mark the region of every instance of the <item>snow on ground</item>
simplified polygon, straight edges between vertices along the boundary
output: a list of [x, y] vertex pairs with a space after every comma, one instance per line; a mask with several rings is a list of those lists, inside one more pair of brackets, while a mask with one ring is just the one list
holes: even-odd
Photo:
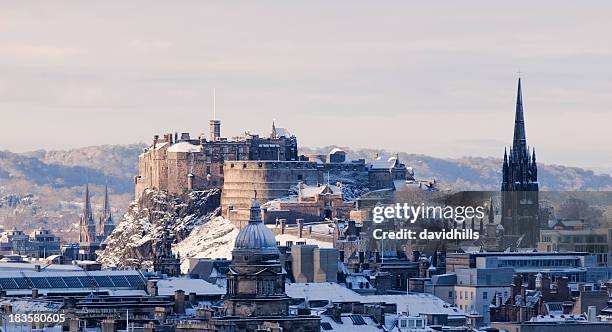
[[183, 262], [181, 268], [183, 269], [187, 268], [188, 258], [226, 258], [231, 259], [231, 252], [234, 246], [235, 239], [239, 231], [230, 220], [218, 216], [205, 223], [194, 228], [188, 237], [173, 247], [173, 252], [179, 254]]

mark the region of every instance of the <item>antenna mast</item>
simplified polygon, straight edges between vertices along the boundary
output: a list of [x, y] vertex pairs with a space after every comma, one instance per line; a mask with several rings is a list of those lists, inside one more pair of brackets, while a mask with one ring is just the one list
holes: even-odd
[[213, 88], [213, 120], [216, 120], [216, 88]]

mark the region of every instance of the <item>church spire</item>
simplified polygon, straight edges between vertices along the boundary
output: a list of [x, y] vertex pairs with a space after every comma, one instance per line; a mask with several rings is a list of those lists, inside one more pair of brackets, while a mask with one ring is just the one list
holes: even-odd
[[513, 144], [513, 148], [519, 157], [526, 157], [527, 150], [526, 147], [526, 138], [524, 117], [522, 97], [521, 79], [519, 76], [518, 84], [516, 105], [515, 118], [514, 133]]
[[105, 191], [103, 207], [103, 217], [105, 221], [109, 219], [112, 219], [112, 216], [110, 204], [108, 189], [108, 185], [106, 183], [105, 187]]
[[272, 139], [276, 139], [278, 138], [277, 133], [277, 131], [275, 125], [275, 120], [273, 120], [272, 123], [272, 127], [271, 136], [270, 134], [271, 138]]
[[89, 191], [88, 184], [86, 184], [85, 193], [83, 213], [80, 220], [80, 233], [79, 240], [81, 243], [88, 242], [95, 242], [96, 230], [96, 225], [94, 220]]
[[84, 205], [83, 216], [84, 220], [87, 224], [94, 223], [93, 214], [91, 206], [90, 196], [88, 186], [88, 184], [86, 184], [85, 192]]

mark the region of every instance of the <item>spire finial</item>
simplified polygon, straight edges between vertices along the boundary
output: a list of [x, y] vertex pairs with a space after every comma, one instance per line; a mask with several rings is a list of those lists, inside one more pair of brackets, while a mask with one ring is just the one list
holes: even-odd
[[512, 148], [521, 157], [527, 153], [526, 139], [523, 108], [522, 95], [521, 79], [519, 76], [518, 82], [517, 95], [515, 117], [513, 144]]

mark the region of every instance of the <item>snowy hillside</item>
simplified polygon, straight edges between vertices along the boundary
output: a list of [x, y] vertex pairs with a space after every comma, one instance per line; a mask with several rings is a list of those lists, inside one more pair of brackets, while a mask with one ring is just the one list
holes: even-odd
[[172, 239], [175, 244], [188, 238], [198, 226], [206, 224], [218, 214], [220, 199], [220, 190], [215, 190], [193, 192], [188, 195], [178, 196], [169, 194], [163, 191], [147, 190], [138, 202], [133, 202], [114, 231], [107, 240], [107, 245], [104, 251], [99, 252], [99, 261], [107, 267], [119, 267], [138, 266], [146, 268], [151, 267], [156, 253], [160, 247], [164, 225], [170, 226]]

